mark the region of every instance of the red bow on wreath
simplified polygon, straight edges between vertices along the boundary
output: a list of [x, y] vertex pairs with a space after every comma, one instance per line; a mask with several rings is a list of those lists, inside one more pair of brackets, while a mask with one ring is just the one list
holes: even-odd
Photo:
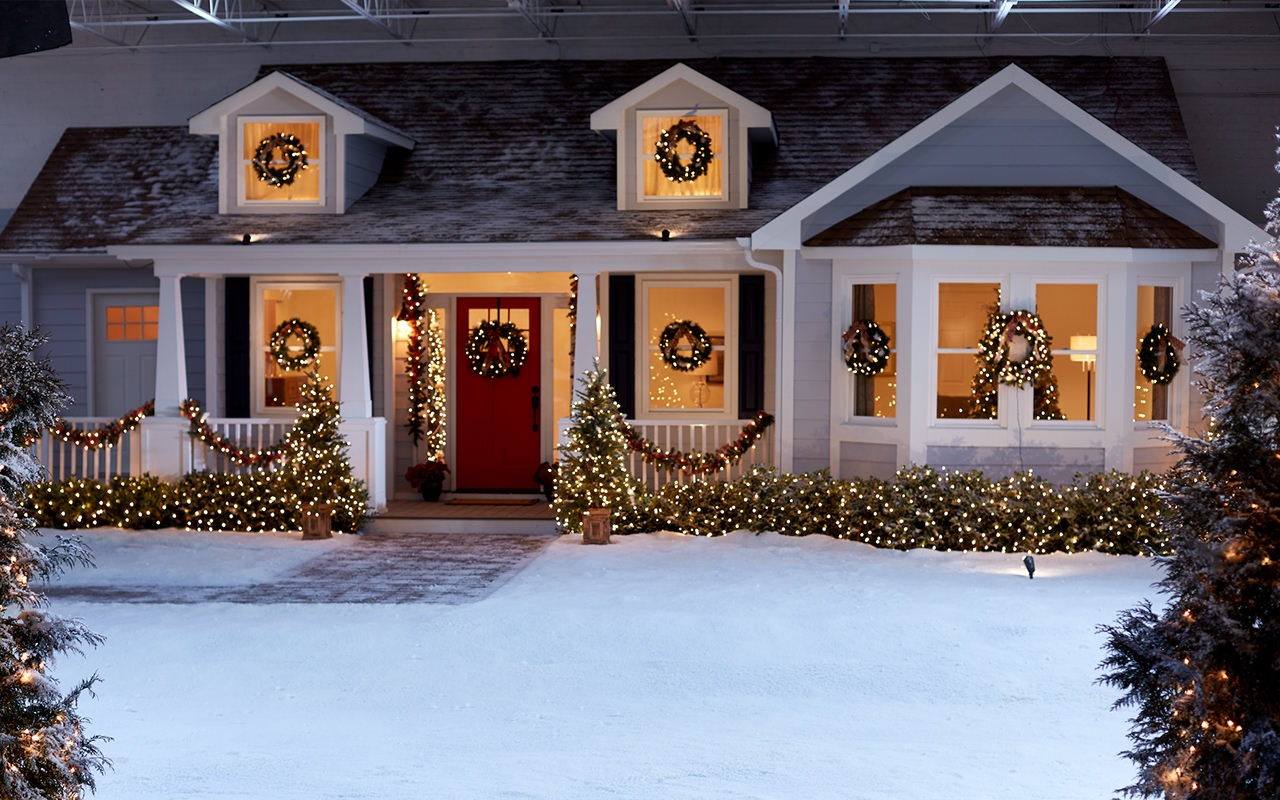
[[486, 339], [483, 351], [483, 357], [481, 362], [483, 370], [487, 373], [496, 369], [497, 374], [504, 374], [511, 370], [512, 365], [510, 355], [502, 339], [502, 334], [498, 325], [486, 325], [485, 331]]
[[846, 343], [852, 343], [856, 341], [856, 345], [861, 351], [865, 353], [870, 351], [872, 344], [870, 335], [865, 322], [860, 320], [853, 325], [842, 334], [842, 340]]

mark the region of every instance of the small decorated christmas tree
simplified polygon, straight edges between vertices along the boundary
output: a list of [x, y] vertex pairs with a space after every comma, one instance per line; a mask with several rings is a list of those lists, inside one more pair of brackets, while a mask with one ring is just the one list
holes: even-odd
[[597, 366], [597, 370], [586, 372], [571, 411], [572, 424], [567, 433], [567, 441], [561, 452], [555, 480], [553, 504], [559, 529], [568, 533], [581, 533], [584, 512], [593, 508], [609, 508], [615, 516], [629, 512], [640, 484], [627, 470], [628, 442], [617, 423], [622, 417], [613, 387], [608, 383], [606, 372]]
[[88, 552], [77, 538], [60, 538], [55, 546], [36, 543], [36, 525], [19, 503], [28, 485], [41, 479], [43, 470], [30, 451], [29, 444], [52, 425], [59, 409], [70, 400], [47, 360], [37, 360], [33, 353], [47, 340], [42, 335], [7, 325], [0, 327], [0, 565], [0, 686], [0, 798], [80, 798], [86, 789], [94, 789], [94, 776], [110, 764], [96, 745], [102, 737], [88, 736], [76, 707], [81, 694], [92, 691], [96, 676], [85, 680], [64, 696], [49, 671], [57, 655], [98, 644], [102, 639], [79, 622], [54, 615], [45, 610], [46, 598], [33, 584], [48, 579], [75, 564], [89, 565]]
[[[1160, 561], [1165, 575], [1158, 585], [1169, 603], [1160, 611], [1146, 601], [1103, 629], [1108, 639], [1102, 682], [1124, 690], [1116, 706], [1136, 709], [1130, 736], [1133, 746], [1125, 755], [1138, 765], [1137, 781], [1122, 791], [1131, 796], [1187, 800], [1261, 800], [1280, 797], [1280, 285], [1274, 254], [1279, 248], [1276, 241], [1252, 249], [1258, 268], [1223, 280], [1216, 291], [1186, 315], [1209, 430], [1201, 437], [1169, 433], [1183, 455], [1170, 480], [1174, 511], [1166, 525], [1174, 553]], [[1280, 235], [1279, 203], [1268, 207], [1268, 233]]]
[[354, 478], [347, 454], [348, 444], [339, 430], [340, 404], [333, 398], [333, 386], [312, 368], [302, 389], [298, 406], [299, 418], [284, 439], [285, 452], [280, 469], [276, 473], [284, 491], [291, 493], [301, 504], [328, 504], [332, 507], [333, 523], [339, 530], [356, 531], [364, 521], [368, 493], [362, 482]]

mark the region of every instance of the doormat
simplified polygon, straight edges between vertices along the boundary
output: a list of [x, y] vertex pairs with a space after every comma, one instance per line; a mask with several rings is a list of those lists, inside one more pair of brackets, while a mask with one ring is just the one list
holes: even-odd
[[539, 502], [536, 498], [451, 498], [446, 505], [486, 505], [509, 506], [528, 506], [533, 505]]

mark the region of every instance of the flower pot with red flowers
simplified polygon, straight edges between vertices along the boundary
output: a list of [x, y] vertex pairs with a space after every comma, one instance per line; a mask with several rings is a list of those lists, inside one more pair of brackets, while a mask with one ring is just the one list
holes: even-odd
[[417, 463], [411, 467], [405, 472], [405, 477], [411, 487], [419, 491], [425, 501], [434, 502], [440, 499], [444, 480], [450, 471], [446, 464], [442, 461], [433, 461]]
[[552, 502], [554, 495], [554, 485], [557, 466], [549, 462], [542, 462], [535, 472], [534, 477], [535, 481], [540, 485], [542, 492], [547, 502]]

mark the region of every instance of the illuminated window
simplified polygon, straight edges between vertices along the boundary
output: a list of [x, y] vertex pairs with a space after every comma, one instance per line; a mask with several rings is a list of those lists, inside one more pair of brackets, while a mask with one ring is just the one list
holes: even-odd
[[131, 305], [127, 306], [106, 306], [106, 337], [108, 341], [153, 341], [157, 339], [158, 331], [158, 305]]
[[[1036, 286], [1036, 311], [1052, 339], [1051, 352], [1054, 360], [1052, 373], [1057, 385], [1057, 404], [1061, 420], [1095, 420], [1097, 396], [1095, 378], [1098, 365], [1098, 286], [1094, 284], [1057, 284], [1041, 283]], [[1047, 388], [1038, 386], [1035, 391], [1036, 419], [1053, 419], [1045, 414], [1053, 402], [1045, 395]]]
[[717, 200], [726, 198], [727, 192], [725, 125], [725, 112], [702, 113], [682, 115], [670, 112], [641, 113], [638, 118], [640, 128], [638, 152], [641, 172], [640, 199], [693, 198]]
[[[714, 412], [718, 415], [736, 414], [736, 395], [727, 368], [726, 354], [735, 346], [728, 340], [728, 321], [731, 317], [732, 281], [728, 280], [679, 282], [642, 281], [645, 309], [643, 313], [643, 339], [647, 348], [646, 390], [647, 412], [658, 413], [679, 410], [683, 412]], [[702, 335], [710, 346], [709, 358], [690, 369], [682, 369], [672, 365], [664, 356], [661, 344], [664, 332], [669, 329], [680, 332], [667, 349], [676, 357], [691, 358], [696, 340]], [[684, 330], [679, 329], [683, 323], [693, 323]]]
[[897, 361], [895, 349], [897, 340], [896, 317], [896, 284], [863, 284], [853, 286], [852, 308], [854, 321], [872, 321], [888, 336], [890, 350], [887, 362], [883, 369], [875, 375], [852, 374], [854, 406], [854, 415], [893, 418], [896, 414]]
[[[339, 307], [341, 289], [307, 284], [259, 283], [257, 287], [260, 324], [255, 334], [260, 354], [260, 394], [257, 404], [260, 409], [292, 408], [299, 401], [309, 368], [291, 371], [282, 368], [269, 350], [272, 335], [280, 324], [288, 320], [297, 319], [314, 327], [317, 331], [320, 345], [318, 362], [314, 365], [321, 375], [336, 384], [339, 368], [340, 340]], [[292, 357], [302, 356], [303, 341], [294, 334], [285, 341]]]
[[1138, 286], [1137, 309], [1137, 339], [1134, 350], [1135, 389], [1134, 400], [1134, 421], [1169, 420], [1169, 385], [1154, 383], [1142, 374], [1138, 355], [1142, 340], [1154, 325], [1163, 325], [1166, 330], [1173, 331], [1173, 289], [1169, 286], [1149, 286]]
[[938, 293], [938, 330], [936, 411], [938, 419], [980, 418], [993, 420], [998, 414], [998, 387], [993, 381], [988, 385], [978, 385], [978, 346], [990, 315], [1000, 304], [1000, 285], [996, 283], [940, 283]]
[[[242, 198], [247, 203], [281, 202], [315, 204], [323, 203], [323, 141], [324, 127], [319, 118], [266, 119], [258, 118], [242, 118], [240, 156], [243, 187]], [[259, 155], [261, 160], [255, 166], [255, 159]]]

